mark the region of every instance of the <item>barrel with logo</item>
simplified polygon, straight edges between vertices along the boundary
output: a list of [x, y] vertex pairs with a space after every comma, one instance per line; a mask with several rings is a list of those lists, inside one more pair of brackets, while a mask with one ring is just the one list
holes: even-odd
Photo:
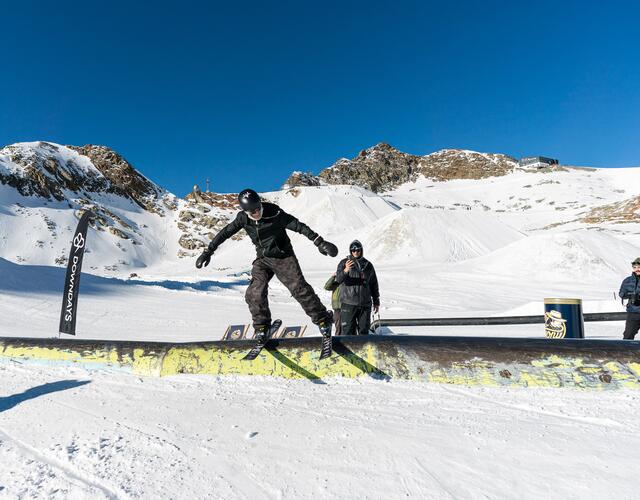
[[544, 301], [545, 312], [544, 316], [545, 320], [545, 337], [551, 339], [574, 338], [584, 338], [584, 322], [581, 299], [563, 298], [545, 298]]

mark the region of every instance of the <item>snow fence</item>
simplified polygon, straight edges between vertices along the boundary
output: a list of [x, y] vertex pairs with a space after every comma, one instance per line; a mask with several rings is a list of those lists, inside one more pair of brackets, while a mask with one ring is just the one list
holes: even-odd
[[252, 345], [252, 341], [173, 343], [15, 338], [0, 338], [0, 362], [45, 364], [53, 366], [76, 366], [88, 369], [119, 370], [150, 376], [185, 374], [230, 375], [255, 375], [318, 380], [328, 377], [372, 377], [382, 379], [400, 379], [475, 386], [566, 387], [596, 389], [640, 388], [640, 341], [568, 339], [559, 340], [507, 338], [433, 336], [371, 336], [334, 337], [334, 352], [330, 358], [319, 360], [320, 337], [271, 340], [257, 359], [248, 362], [241, 359]]

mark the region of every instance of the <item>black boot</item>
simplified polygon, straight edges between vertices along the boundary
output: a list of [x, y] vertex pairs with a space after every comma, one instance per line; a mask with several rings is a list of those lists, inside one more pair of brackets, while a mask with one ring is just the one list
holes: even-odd
[[327, 315], [318, 324], [322, 336], [331, 336], [332, 325], [333, 321], [333, 315], [332, 311], [327, 311]]
[[254, 326], [254, 328], [255, 333], [254, 334], [254, 339], [261, 343], [265, 343], [268, 339], [269, 330], [269, 326], [265, 325], [258, 325]]

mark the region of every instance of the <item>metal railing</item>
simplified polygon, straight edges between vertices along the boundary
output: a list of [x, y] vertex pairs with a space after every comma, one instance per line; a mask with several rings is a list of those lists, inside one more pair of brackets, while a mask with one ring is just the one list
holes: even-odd
[[[544, 315], [532, 315], [530, 316], [477, 317], [455, 318], [408, 318], [386, 319], [378, 319], [372, 322], [370, 330], [374, 331], [383, 326], [474, 326], [497, 325], [506, 325], [529, 324], [544, 323]], [[627, 316], [627, 312], [606, 312], [604, 313], [585, 313], [583, 316], [585, 322], [596, 321], [620, 321], [625, 320]]]

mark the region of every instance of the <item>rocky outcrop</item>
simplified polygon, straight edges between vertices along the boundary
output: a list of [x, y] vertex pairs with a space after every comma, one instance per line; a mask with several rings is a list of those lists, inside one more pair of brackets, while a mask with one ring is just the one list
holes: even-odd
[[164, 211], [159, 201], [165, 193], [140, 173], [118, 153], [104, 146], [87, 145], [82, 147], [70, 146], [62, 146], [46, 142], [13, 144], [0, 149], [0, 182], [15, 187], [23, 196], [35, 196], [62, 201], [80, 194], [89, 198], [92, 193], [111, 193], [131, 200], [146, 210], [163, 215]]
[[318, 176], [296, 172], [289, 178], [283, 187], [292, 187], [298, 185], [317, 185], [323, 182], [329, 184], [348, 184], [357, 185], [375, 192], [383, 192], [394, 188], [406, 182], [412, 181], [421, 175], [434, 180], [441, 181], [456, 179], [479, 179], [488, 177], [505, 175], [516, 168], [517, 164], [515, 159], [506, 155], [482, 153], [462, 150], [446, 149], [424, 156], [420, 156], [404, 153], [385, 143], [381, 143], [364, 150], [352, 159], [341, 158], [332, 166], [321, 171]]
[[385, 143], [380, 143], [373, 147], [361, 151], [357, 157], [351, 160], [343, 158], [339, 160], [332, 166], [320, 172], [319, 177], [328, 184], [351, 184], [360, 186], [375, 192], [386, 191], [398, 185], [413, 179], [417, 176], [417, 170], [421, 157], [401, 152]]
[[64, 190], [76, 192], [82, 189], [94, 192], [108, 190], [108, 181], [99, 175], [97, 171], [88, 172], [79, 165], [79, 158], [65, 157], [60, 146], [44, 142], [34, 144], [15, 144], [0, 149], [0, 182], [16, 188], [24, 196], [36, 196], [61, 201], [66, 198]]
[[[187, 204], [178, 214], [178, 227], [182, 233], [178, 242], [183, 249], [190, 251], [197, 250], [206, 246], [211, 239], [216, 234], [231, 221], [238, 209], [237, 202], [237, 194], [221, 194], [210, 192], [202, 192], [196, 184], [193, 191], [185, 196]], [[179, 251], [178, 257], [189, 257], [192, 255], [184, 251]], [[243, 237], [243, 233], [235, 234], [233, 239], [239, 239]]]
[[81, 147], [71, 146], [67, 147], [88, 158], [109, 182], [106, 191], [129, 198], [146, 210], [157, 212], [163, 212], [158, 210], [157, 203], [160, 193], [156, 186], [139, 172], [123, 157], [108, 147], [96, 145], [86, 145]]
[[314, 176], [311, 172], [306, 172], [294, 171], [291, 175], [285, 182], [280, 189], [289, 189], [300, 186], [319, 186], [324, 183], [318, 176]]
[[513, 171], [517, 166], [517, 161], [513, 158], [504, 154], [482, 153], [471, 151], [451, 149], [444, 149], [422, 157], [419, 166], [419, 173], [428, 178], [439, 181], [458, 179], [480, 179], [505, 175]]
[[629, 223], [636, 223], [640, 222], [640, 197], [634, 197], [629, 199], [592, 208], [584, 217], [580, 220], [585, 223], [590, 224], [610, 222], [618, 224]]
[[185, 199], [190, 202], [213, 207], [224, 210], [230, 210], [234, 211], [239, 209], [236, 193], [226, 194], [221, 194], [210, 192], [202, 192], [197, 185], [195, 185], [193, 191], [185, 196]]

